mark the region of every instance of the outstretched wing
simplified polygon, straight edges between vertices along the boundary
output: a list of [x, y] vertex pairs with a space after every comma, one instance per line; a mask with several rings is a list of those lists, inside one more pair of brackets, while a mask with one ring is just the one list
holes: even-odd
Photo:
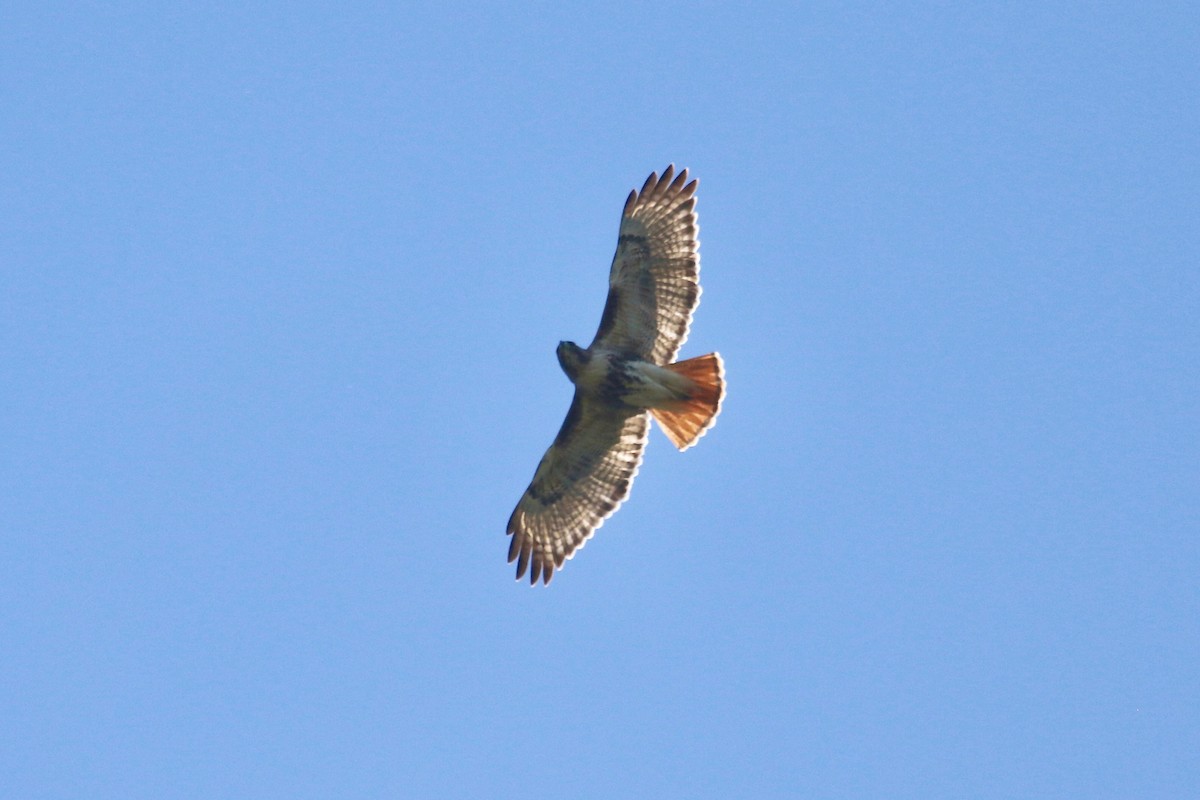
[[509, 520], [507, 530], [512, 537], [507, 561], [517, 560], [516, 579], [521, 579], [531, 564], [530, 582], [535, 585], [540, 578], [548, 584], [553, 575], [617, 508], [627, 496], [642, 459], [648, 428], [648, 414], [642, 413], [627, 417], [581, 397], [577, 391], [567, 416], [555, 440], [540, 462], [533, 479]]
[[610, 271], [609, 292], [599, 329], [590, 347], [629, 352], [659, 365], [671, 363], [687, 337], [692, 315], [700, 296], [697, 216], [694, 209], [697, 180], [688, 181], [687, 169], [674, 175], [674, 165], [669, 165], [661, 177], [652, 172], [640, 192], [631, 192], [623, 210], [617, 249]]

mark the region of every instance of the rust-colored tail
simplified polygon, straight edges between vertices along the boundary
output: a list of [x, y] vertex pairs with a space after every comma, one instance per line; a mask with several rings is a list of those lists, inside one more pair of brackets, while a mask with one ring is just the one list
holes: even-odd
[[725, 391], [723, 364], [719, 354], [714, 353], [667, 365], [665, 368], [690, 380], [694, 386], [688, 398], [665, 407], [650, 409], [653, 415], [671, 441], [682, 451], [695, 444], [698, 440], [715, 422], [720, 410]]

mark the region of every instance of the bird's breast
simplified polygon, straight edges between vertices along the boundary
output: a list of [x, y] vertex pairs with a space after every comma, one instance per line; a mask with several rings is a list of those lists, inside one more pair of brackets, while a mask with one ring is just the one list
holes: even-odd
[[675, 376], [660, 367], [639, 359], [614, 353], [605, 353], [592, 358], [580, 371], [575, 384], [580, 390], [602, 404], [614, 408], [647, 409], [680, 399], [681, 395], [671, 381]]

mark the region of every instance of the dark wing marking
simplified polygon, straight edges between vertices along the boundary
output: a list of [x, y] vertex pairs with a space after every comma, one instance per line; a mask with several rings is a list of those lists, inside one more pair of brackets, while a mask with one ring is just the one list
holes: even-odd
[[630, 417], [580, 397], [577, 391], [562, 428], [539, 464], [532, 481], [510, 518], [507, 529], [512, 538], [508, 558], [509, 562], [517, 560], [516, 579], [521, 579], [529, 566], [531, 585], [540, 579], [549, 584], [553, 575], [620, 505], [627, 496], [642, 459], [649, 423], [646, 412]]
[[609, 292], [599, 329], [590, 347], [631, 353], [660, 365], [670, 363], [687, 337], [692, 315], [700, 296], [697, 216], [695, 210], [696, 180], [689, 182], [686, 168], [675, 177], [673, 164], [660, 177], [653, 172], [640, 191], [631, 192], [623, 210], [617, 249], [610, 271]]

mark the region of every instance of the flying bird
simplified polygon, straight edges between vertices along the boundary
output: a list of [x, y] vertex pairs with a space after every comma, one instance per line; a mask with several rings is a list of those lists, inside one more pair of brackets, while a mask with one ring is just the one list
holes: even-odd
[[692, 315], [700, 296], [697, 216], [695, 210], [697, 182], [669, 165], [661, 176], [653, 172], [640, 190], [631, 191], [623, 208], [616, 252], [610, 269], [608, 294], [597, 333], [586, 350], [569, 341], [560, 342], [555, 353], [562, 368], [575, 387], [574, 398], [556, 438], [540, 462], [506, 529], [511, 538], [508, 561], [516, 561], [517, 581], [529, 570], [531, 584], [549, 581], [627, 497], [642, 460], [652, 415], [670, 440], [681, 451], [693, 445], [716, 421], [725, 393], [723, 363], [717, 352], [674, 363], [675, 357], [688, 336]]

